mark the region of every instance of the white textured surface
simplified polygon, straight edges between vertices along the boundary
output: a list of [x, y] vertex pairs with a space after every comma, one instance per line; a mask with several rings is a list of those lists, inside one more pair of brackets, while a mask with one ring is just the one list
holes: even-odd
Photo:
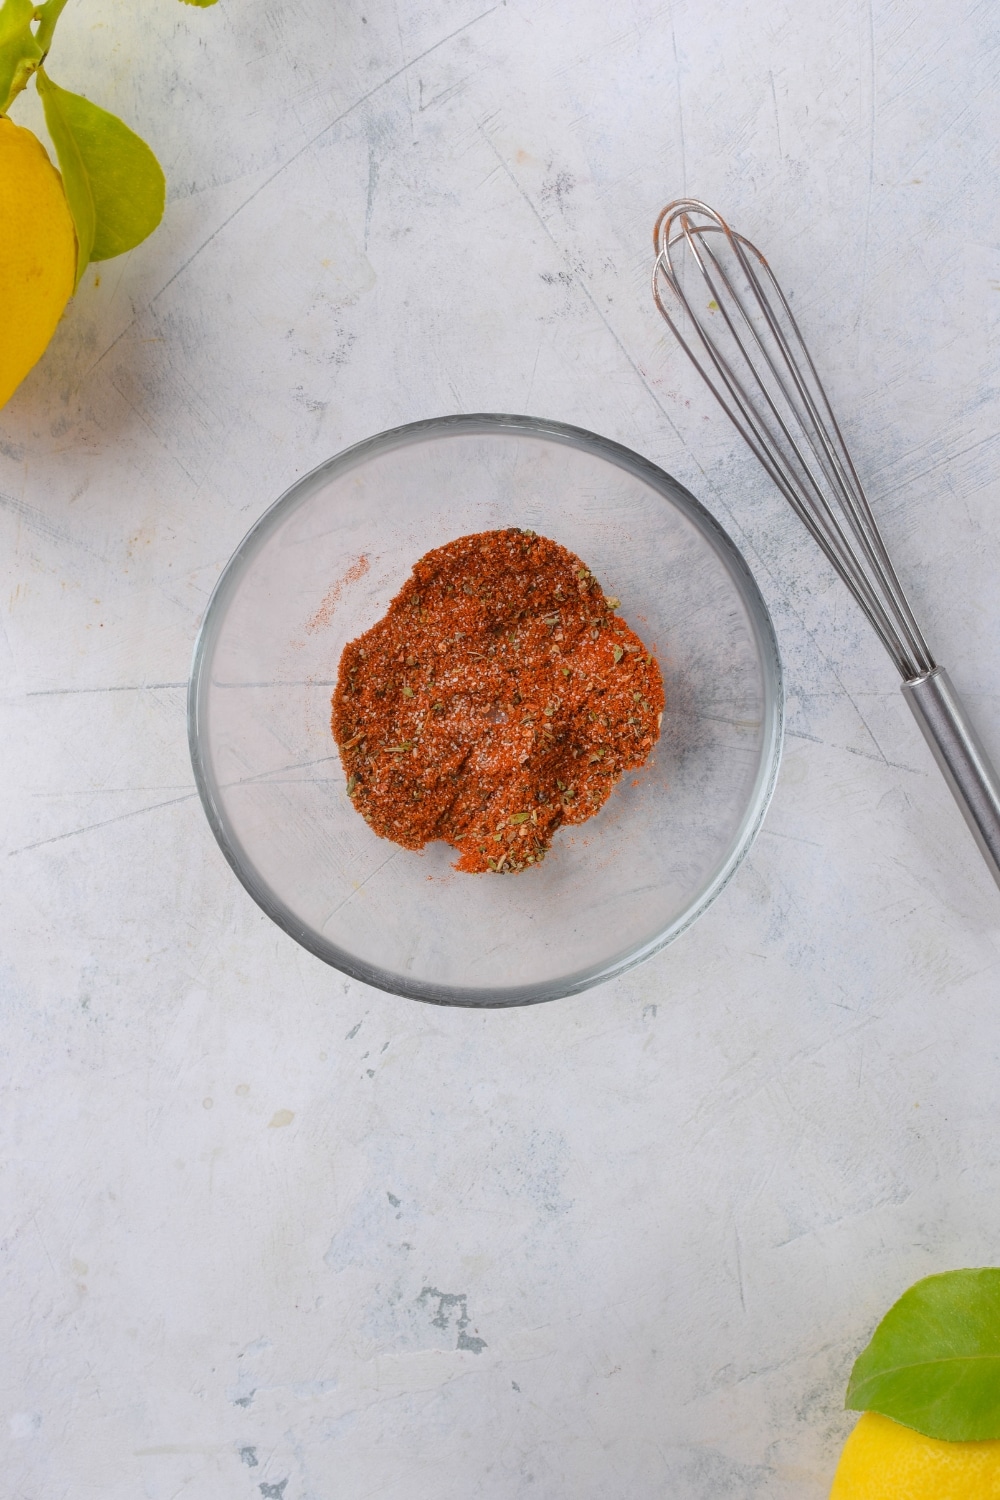
[[[132, 256], [89, 273], [47, 356], [0, 417], [0, 522], [4, 563], [3, 1150], [2, 1492], [19, 1500], [588, 1500], [821, 1499], [850, 1419], [839, 1410], [849, 1364], [887, 1303], [921, 1273], [996, 1259], [1000, 1225], [997, 1101], [1000, 901], [901, 701], [891, 669], [813, 550], [699, 392], [657, 323], [647, 292], [651, 223], [663, 202], [685, 190], [705, 196], [770, 253], [816, 351], [929, 638], [1000, 755], [996, 178], [1000, 25], [990, 6], [965, 0], [803, 6], [791, 0], [451, 1], [364, 7], [365, 0], [266, 0], [195, 13], [166, 0], [81, 0], [62, 20], [52, 72], [124, 114], [158, 149], [171, 184], [164, 227]], [[715, 510], [745, 550], [773, 610], [787, 668], [791, 723], [777, 796], [753, 856], [708, 916], [653, 963], [583, 998], [514, 1013], [441, 1012], [345, 983], [268, 924], [231, 877], [192, 794], [182, 686], [201, 612], [222, 565], [252, 520], [293, 478], [344, 445], [392, 424], [454, 409], [528, 411], [593, 427], [660, 461]]]

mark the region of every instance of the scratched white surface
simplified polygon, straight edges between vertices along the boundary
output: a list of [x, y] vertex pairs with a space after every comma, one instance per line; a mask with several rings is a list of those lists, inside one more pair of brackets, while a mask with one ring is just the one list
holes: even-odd
[[[921, 1273], [996, 1260], [1000, 1218], [996, 1107], [1000, 1045], [1000, 901], [907, 713], [889, 665], [795, 523], [696, 389], [649, 306], [650, 225], [664, 201], [686, 190], [705, 196], [769, 251], [815, 349], [928, 636], [1000, 756], [1000, 458], [997, 14], [968, 0], [802, 6], [793, 0], [573, 0], [257, 1], [196, 13], [167, 0], [81, 0], [62, 20], [52, 72], [127, 116], [155, 145], [170, 178], [166, 223], [138, 252], [89, 273], [47, 356], [0, 417], [0, 522], [4, 571], [3, 1162], [0, 1489], [15, 1500], [637, 1500], [821, 1500], [850, 1420], [840, 1406], [850, 1362], [890, 1300]], [[296, 476], [347, 444], [395, 423], [452, 410], [527, 411], [592, 427], [645, 453], [693, 488], [742, 545], [772, 608], [786, 665], [791, 717], [778, 793], [753, 855], [709, 914], [653, 963], [585, 997], [512, 1013], [441, 1012], [344, 982], [270, 925], [229, 874], [195, 798], [185, 742], [184, 685], [197, 626], [218, 572], [251, 522]]]

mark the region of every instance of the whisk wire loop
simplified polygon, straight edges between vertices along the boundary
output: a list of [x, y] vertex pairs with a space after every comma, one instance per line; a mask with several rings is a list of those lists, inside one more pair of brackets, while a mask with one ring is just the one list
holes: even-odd
[[[758, 298], [782, 346], [832, 468], [826, 471], [837, 492], [844, 514], [868, 565], [877, 576], [881, 570], [881, 579], [894, 603], [898, 620], [908, 638], [915, 664], [923, 670], [931, 670], [933, 664], [886, 548], [837, 420], [788, 302], [767, 262], [756, 250], [795, 337], [800, 355], [809, 369], [823, 413], [819, 412], [806, 384], [800, 380], [798, 368], [778, 326], [771, 318], [765, 298]], [[831, 431], [835, 435], [836, 444], [829, 439]]]
[[[729, 416], [801, 519], [813, 531], [823, 550], [842, 577], [849, 566], [849, 556], [838, 529], [822, 507], [822, 494], [808, 465], [800, 464], [798, 473], [757, 414], [747, 388], [703, 328], [679, 279], [670, 282], [732, 402], [728, 401], [677, 327], [654, 286], [654, 295], [667, 322]], [[704, 262], [695, 234], [688, 220], [682, 225], [695, 259], [713, 296], [709, 308], [721, 312], [752, 375], [756, 376], [753, 362], [728, 312], [727, 303], [719, 301], [720, 292]], [[891, 627], [863, 576], [849, 582], [866, 614], [882, 637], [891, 637]], [[771, 410], [773, 419], [790, 452], [795, 452], [791, 433], [762, 381], [757, 392]], [[705, 251], [731, 292], [732, 284], [716, 257]], [[758, 344], [767, 352], [737, 299], [735, 303]], [[800, 493], [804, 487], [816, 509], [812, 511]], [[776, 379], [784, 397], [789, 399], [779, 375]]]
[[[700, 247], [686, 222], [685, 235], [736, 346], [751, 370], [755, 370], [755, 360], [729, 310], [732, 305], [764, 360], [788, 409], [794, 410], [794, 401], [784, 377], [786, 372], [791, 375], [800, 398], [811, 419], [811, 424], [801, 423], [804, 436], [820, 470], [843, 504], [847, 498], [847, 488], [835, 449], [823, 429], [807, 385], [797, 367], [780, 323], [774, 318], [754, 272], [745, 255], [741, 238], [733, 235], [734, 249], [783, 359], [783, 365], [776, 361], [745, 309], [726, 270], [707, 243]], [[813, 471], [805, 464], [800, 464], [799, 481], [810, 493], [817, 508], [814, 521], [822, 533], [828, 554], [833, 554], [839, 566], [846, 563], [847, 557], [839, 531], [822, 507], [823, 495]], [[793, 453], [795, 440], [767, 386], [761, 380], [759, 390], [784, 440]], [[720, 359], [723, 376], [734, 395], [740, 395], [752, 414], [754, 408], [745, 386]], [[704, 262], [711, 262], [730, 297], [724, 299]], [[803, 511], [801, 497], [793, 486], [789, 499], [806, 521], [812, 517]], [[760, 439], [766, 443], [767, 425], [754, 422]], [[712, 354], [715, 349], [697, 323], [700, 338]], [[785, 479], [794, 479], [785, 464]]]
[[[891, 562], [842, 433], [789, 304], [763, 254], [699, 200], [681, 200], [668, 206], [657, 220], [653, 294], [661, 314], [735, 426], [852, 593], [905, 680], [934, 669], [934, 663]], [[668, 285], [697, 339], [687, 337], [662, 297], [661, 283]], [[711, 297], [702, 312], [705, 289]]]

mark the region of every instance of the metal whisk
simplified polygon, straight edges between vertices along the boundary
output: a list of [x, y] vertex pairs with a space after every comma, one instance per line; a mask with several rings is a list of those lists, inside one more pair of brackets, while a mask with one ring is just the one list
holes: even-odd
[[[763, 255], [704, 203], [686, 198], [667, 205], [654, 229], [653, 293], [658, 309], [722, 407], [843, 580], [901, 673], [903, 693], [999, 886], [1000, 882], [1000, 781], [945, 671], [935, 663], [894, 569], [841, 432], [787, 300]], [[666, 288], [674, 299], [671, 308], [663, 301]]]

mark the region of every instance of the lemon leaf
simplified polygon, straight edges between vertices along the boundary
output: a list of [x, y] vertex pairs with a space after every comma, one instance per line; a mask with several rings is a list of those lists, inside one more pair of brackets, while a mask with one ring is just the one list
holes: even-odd
[[40, 68], [37, 85], [43, 101], [47, 125], [57, 153], [69, 204], [76, 224], [79, 243], [78, 280], [89, 260], [105, 260], [134, 248], [156, 228], [162, 217], [165, 198], [165, 182], [162, 170], [150, 147], [117, 117], [82, 97], [60, 88]]
[[33, 0], [5, 0], [0, 9], [0, 112], [5, 111], [12, 99], [24, 86], [30, 73], [41, 58], [42, 51], [31, 29], [34, 13]]
[[96, 214], [89, 178], [75, 137], [65, 117], [60, 98], [62, 92], [48, 78], [43, 69], [39, 69], [37, 76], [37, 88], [42, 99], [47, 127], [55, 147], [67, 200], [76, 231], [77, 243], [76, 286], [90, 260], [96, 225]]
[[886, 1314], [851, 1372], [845, 1403], [848, 1409], [876, 1411], [928, 1437], [954, 1441], [1000, 1439], [1000, 1267], [958, 1270], [925, 1278], [909, 1289]]

